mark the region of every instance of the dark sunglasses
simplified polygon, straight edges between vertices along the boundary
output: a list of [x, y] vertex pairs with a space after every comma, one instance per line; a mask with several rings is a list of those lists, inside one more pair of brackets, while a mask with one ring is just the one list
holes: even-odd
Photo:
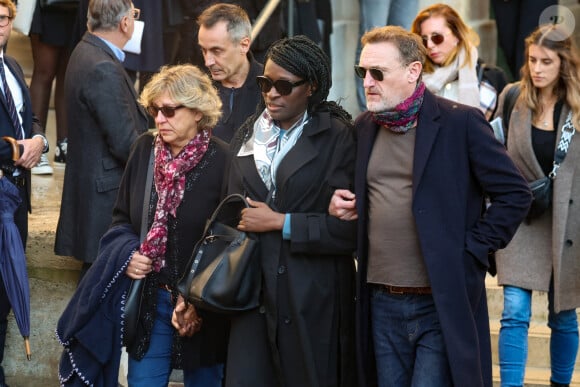
[[294, 87], [301, 85], [307, 82], [305, 79], [295, 82], [280, 79], [275, 81], [273, 81], [267, 77], [263, 76], [257, 76], [256, 79], [258, 85], [261, 90], [261, 92], [266, 93], [270, 91], [273, 85], [277, 91], [280, 95], [285, 96], [291, 94]]
[[167, 118], [169, 118], [174, 117], [176, 109], [177, 110], [186, 107], [182, 105], [176, 106], [165, 106], [157, 107], [153, 105], [147, 107], [147, 112], [154, 118], [158, 117], [157, 116], [159, 111]]
[[383, 81], [384, 77], [383, 75], [383, 71], [377, 68], [369, 68], [369, 69], [356, 65], [355, 64], [354, 69], [356, 74], [359, 78], [364, 79], [366, 76], [367, 71], [368, 71], [373, 79], [377, 81]]
[[438, 33], [434, 33], [429, 36], [421, 36], [423, 43], [426, 48], [430, 39], [435, 45], [439, 45], [444, 42], [445, 38], [444, 35]]

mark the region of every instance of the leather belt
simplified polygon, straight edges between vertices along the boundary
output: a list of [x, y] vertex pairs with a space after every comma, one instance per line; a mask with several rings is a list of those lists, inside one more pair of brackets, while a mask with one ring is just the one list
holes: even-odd
[[169, 285], [160, 283], [158, 284], [158, 288], [165, 290], [171, 293], [172, 292], [172, 288]]
[[388, 285], [379, 285], [379, 287], [383, 289], [388, 293], [398, 295], [410, 294], [421, 295], [427, 295], [432, 294], [431, 287], [403, 287]]

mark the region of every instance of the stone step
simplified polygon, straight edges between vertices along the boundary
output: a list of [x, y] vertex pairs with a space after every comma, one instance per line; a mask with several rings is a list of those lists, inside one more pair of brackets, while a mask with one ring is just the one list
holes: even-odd
[[[530, 326], [528, 336], [528, 352], [527, 367], [550, 369], [550, 354], [549, 350], [550, 336], [550, 330], [545, 324], [535, 323], [531, 323]], [[494, 364], [498, 364], [498, 343], [500, 324], [499, 320], [490, 320], [490, 329], [491, 335], [492, 353]], [[575, 369], [576, 368], [580, 367], [580, 359], [577, 357]]]
[[[526, 370], [524, 387], [539, 387], [550, 386], [550, 370], [546, 368], [528, 367], [527, 366]], [[494, 364], [493, 367], [493, 375], [494, 387], [500, 387], [500, 379], [499, 366]], [[570, 382], [570, 387], [580, 387], [580, 378], [574, 375], [571, 384]]]

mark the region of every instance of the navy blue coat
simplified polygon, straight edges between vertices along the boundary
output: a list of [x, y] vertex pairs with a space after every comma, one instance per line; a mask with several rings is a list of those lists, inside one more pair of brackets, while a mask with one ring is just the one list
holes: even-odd
[[[14, 58], [4, 55], [4, 60], [11, 73], [14, 75], [22, 91], [23, 104], [23, 108], [21, 112], [23, 129], [24, 129], [24, 138], [28, 139], [37, 134], [44, 135], [40, 122], [33, 114], [31, 101], [29, 92], [22, 69]], [[15, 137], [15, 133], [13, 128], [4, 97], [0, 95], [0, 138], [4, 136]], [[5, 163], [10, 163], [12, 156], [12, 148], [7, 142], [0, 140], [0, 164]], [[25, 211], [30, 210], [30, 171], [26, 170], [24, 172], [26, 180], [26, 196], [28, 200], [24, 204], [24, 206], [19, 207], [18, 211]], [[15, 220], [25, 242], [27, 225], [22, 223], [26, 221], [26, 215], [20, 215], [15, 215]]]
[[[436, 96], [427, 91], [419, 114], [413, 164], [413, 198], [412, 207], [419, 239], [444, 337], [454, 386], [492, 386], [491, 349], [485, 283], [486, 272], [490, 264], [490, 254], [507, 245], [526, 214], [531, 200], [531, 195], [527, 184], [501, 144], [497, 141], [483, 115], [477, 110]], [[359, 276], [357, 282], [357, 346], [360, 386], [375, 386], [376, 377], [369, 318], [369, 289], [366, 282], [368, 242], [368, 213], [366, 173], [370, 156], [379, 126], [372, 122], [371, 113], [367, 112], [357, 118], [357, 157], [355, 175], [355, 191], [357, 199]], [[490, 198], [492, 204], [482, 217], [484, 194]]]
[[[15, 77], [18, 83], [21, 88], [24, 105], [21, 112], [23, 128], [25, 134], [25, 138], [30, 138], [36, 134], [43, 134], [42, 128], [37, 118], [33, 115], [31, 102], [29, 93], [22, 69], [13, 57], [4, 56], [4, 60], [7, 66]], [[3, 96], [0, 96], [0, 124], [0, 137], [5, 136], [15, 137], [14, 129], [10, 123], [11, 121]], [[0, 140], [0, 161], [9, 160], [12, 156], [12, 150], [9, 144]]]

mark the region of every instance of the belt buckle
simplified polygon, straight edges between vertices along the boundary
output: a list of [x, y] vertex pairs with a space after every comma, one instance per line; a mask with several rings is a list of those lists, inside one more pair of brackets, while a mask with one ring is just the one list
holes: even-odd
[[396, 287], [390, 285], [386, 285], [386, 287], [389, 293], [399, 295], [403, 295], [404, 293], [402, 289], [398, 289], [397, 291]]

